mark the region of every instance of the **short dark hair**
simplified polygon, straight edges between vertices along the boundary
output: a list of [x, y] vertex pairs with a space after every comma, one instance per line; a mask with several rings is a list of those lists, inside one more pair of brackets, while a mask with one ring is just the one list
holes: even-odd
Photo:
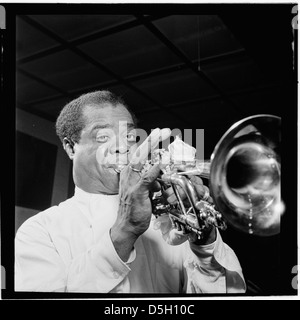
[[96, 91], [84, 94], [73, 100], [64, 106], [59, 115], [56, 122], [56, 132], [61, 141], [65, 138], [76, 143], [78, 143], [80, 139], [81, 132], [85, 125], [83, 115], [83, 110], [85, 106], [90, 105], [101, 108], [103, 103], [109, 103], [115, 107], [120, 104], [124, 106], [128, 110], [132, 117], [136, 126], [137, 120], [133, 113], [125, 103], [123, 99], [119, 96], [111, 92], [106, 90]]

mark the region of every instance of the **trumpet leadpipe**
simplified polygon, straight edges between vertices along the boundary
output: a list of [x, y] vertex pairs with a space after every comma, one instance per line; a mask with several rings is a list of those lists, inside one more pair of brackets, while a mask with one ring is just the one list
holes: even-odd
[[194, 166], [189, 166], [188, 169], [183, 171], [177, 172], [178, 175], [197, 175], [203, 178], [208, 179], [209, 179], [210, 175], [210, 170], [211, 162], [209, 161], [205, 161], [197, 160], [196, 158]]

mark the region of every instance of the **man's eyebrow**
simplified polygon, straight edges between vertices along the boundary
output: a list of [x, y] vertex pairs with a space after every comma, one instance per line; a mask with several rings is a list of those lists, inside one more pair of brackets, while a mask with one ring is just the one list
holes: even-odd
[[130, 129], [135, 129], [136, 127], [137, 126], [133, 123], [127, 123], [127, 128]]
[[[114, 127], [113, 126], [112, 124], [97, 124], [95, 125], [91, 128], [91, 130], [92, 132], [96, 130], [110, 128]], [[136, 127], [134, 123], [129, 123], [131, 122], [127, 123], [127, 128], [130, 129], [135, 129]]]
[[94, 125], [91, 129], [91, 133], [92, 132], [96, 130], [110, 128], [112, 128], [112, 125], [110, 124], [98, 124]]

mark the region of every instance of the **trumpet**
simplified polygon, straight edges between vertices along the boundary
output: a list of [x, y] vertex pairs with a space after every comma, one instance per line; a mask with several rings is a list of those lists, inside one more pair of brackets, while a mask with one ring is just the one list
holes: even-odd
[[[153, 204], [153, 212], [157, 217], [163, 214], [168, 214], [173, 224], [186, 233], [195, 232], [200, 240], [203, 236], [205, 229], [212, 225], [222, 230], [226, 230], [228, 224], [241, 231], [249, 234], [261, 236], [270, 236], [280, 233], [280, 218], [285, 209], [280, 192], [280, 177], [281, 173], [280, 164], [281, 119], [277, 116], [261, 114], [245, 118], [232, 125], [225, 133], [215, 147], [209, 161], [196, 160], [183, 171], [178, 170], [175, 165], [158, 179], [163, 188], [171, 186], [177, 199], [175, 204], [166, 203], [162, 193], [155, 194], [152, 200]], [[208, 180], [211, 196], [214, 204], [209, 203], [206, 198], [200, 200], [189, 176], [196, 175]], [[181, 198], [179, 188], [184, 191], [186, 199]]]

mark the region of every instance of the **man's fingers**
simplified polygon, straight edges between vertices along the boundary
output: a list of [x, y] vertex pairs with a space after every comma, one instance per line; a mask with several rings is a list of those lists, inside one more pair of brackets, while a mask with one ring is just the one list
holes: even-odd
[[152, 190], [153, 186], [154, 185], [156, 184], [156, 180], [159, 176], [161, 172], [161, 164], [156, 164], [150, 168], [142, 177], [140, 182], [141, 184], [139, 188], [141, 192], [142, 191], [143, 192], [147, 190]]
[[201, 201], [201, 199], [202, 199], [211, 203], [213, 203], [213, 201], [210, 195], [210, 191], [208, 187], [204, 185], [194, 185], [197, 193]]
[[133, 168], [139, 169], [141, 168], [143, 164], [148, 158], [149, 153], [157, 147], [160, 141], [162, 141], [168, 138], [171, 134], [171, 130], [167, 128], [163, 129], [156, 128], [156, 129], [151, 132], [151, 133], [143, 143], [139, 146], [133, 155], [131, 159], [130, 164]]
[[203, 185], [203, 181], [202, 180], [199, 176], [195, 175], [188, 175], [188, 177], [193, 184], [196, 185], [194, 184], [199, 185]]
[[212, 198], [210, 195], [210, 191], [208, 187], [203, 184], [203, 180], [198, 176], [193, 175], [195, 176], [190, 175], [192, 176], [188, 176], [189, 178], [193, 184], [200, 199], [200, 200], [202, 199], [212, 204], [214, 203]]
[[[177, 202], [177, 198], [173, 190], [171, 187], [163, 191], [163, 194], [167, 201], [171, 204], [175, 204]], [[182, 200], [183, 198], [183, 201], [186, 197], [186, 195], [182, 188], [177, 186], [177, 189]]]
[[160, 183], [156, 180], [151, 184], [150, 189], [150, 191], [153, 192], [157, 192], [161, 190], [161, 188]]
[[[210, 195], [210, 191], [208, 187], [204, 185], [203, 186], [203, 182], [201, 178], [196, 176], [191, 176], [191, 182], [192, 182], [200, 201], [202, 199], [212, 204], [213, 204], [213, 200], [211, 196]], [[175, 194], [174, 193], [173, 188], [169, 188], [163, 191], [163, 194], [166, 200], [171, 204], [175, 204], [177, 200], [177, 198]], [[177, 189], [182, 200], [186, 200], [186, 195], [183, 189], [182, 188], [177, 186]]]

